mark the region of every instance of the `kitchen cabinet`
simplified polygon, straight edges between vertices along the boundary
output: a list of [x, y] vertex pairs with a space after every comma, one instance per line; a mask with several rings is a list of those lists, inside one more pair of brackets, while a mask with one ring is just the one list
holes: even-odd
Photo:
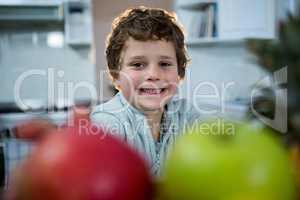
[[246, 0], [177, 0], [175, 3], [175, 10], [187, 32], [187, 45], [202, 45], [206, 46], [209, 44], [230, 44], [243, 43], [243, 39], [251, 37], [260, 38], [275, 38], [276, 34], [276, 0], [254, 0], [250, 1]]

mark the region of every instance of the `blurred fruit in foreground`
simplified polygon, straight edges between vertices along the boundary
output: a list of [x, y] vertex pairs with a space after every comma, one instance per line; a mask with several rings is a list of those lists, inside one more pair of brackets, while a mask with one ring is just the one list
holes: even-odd
[[6, 194], [6, 199], [11, 200], [31, 200], [35, 199], [46, 200], [132, 200], [137, 200], [152, 199], [153, 191], [153, 186], [148, 167], [139, 155], [129, 147], [118, 139], [110, 135], [106, 132], [86, 122], [85, 126], [77, 126], [62, 128], [58, 130], [54, 131], [45, 138], [26, 161], [18, 168]]
[[298, 144], [291, 146], [290, 149], [290, 156], [293, 162], [296, 169], [296, 175], [297, 187], [298, 195], [298, 199], [300, 199], [300, 148]]
[[34, 140], [38, 140], [45, 136], [50, 131], [57, 128], [56, 125], [52, 123], [48, 120], [44, 119], [32, 119], [32, 120], [24, 122], [24, 123], [17, 125], [14, 129], [14, 133], [16, 137], [16, 138]]
[[166, 164], [165, 173], [163, 179], [163, 187], [162, 192], [167, 199], [174, 200], [186, 199], [191, 200], [197, 200], [201, 199], [210, 200], [238, 200], [242, 199], [269, 200], [291, 200], [295, 199], [295, 183], [294, 176], [295, 172], [292, 166], [287, 152], [278, 140], [274, 136], [269, 129], [252, 125], [240, 123], [234, 123], [221, 119], [196, 125], [178, 141], [170, 155], [169, 159]]

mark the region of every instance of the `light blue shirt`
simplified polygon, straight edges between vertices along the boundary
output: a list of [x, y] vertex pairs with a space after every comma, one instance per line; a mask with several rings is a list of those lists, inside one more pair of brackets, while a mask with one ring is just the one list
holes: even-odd
[[186, 129], [190, 127], [200, 116], [196, 109], [184, 99], [178, 99], [174, 97], [167, 105], [163, 117], [161, 125], [160, 137], [159, 141], [155, 141], [152, 135], [146, 118], [144, 114], [129, 103], [125, 98], [121, 92], [119, 92], [109, 101], [94, 108], [91, 114], [92, 121], [98, 124], [105, 129], [109, 129], [110, 132], [117, 135], [126, 142], [143, 155], [149, 163], [153, 174], [159, 176], [163, 167], [169, 151], [174, 145], [177, 137], [185, 132]]

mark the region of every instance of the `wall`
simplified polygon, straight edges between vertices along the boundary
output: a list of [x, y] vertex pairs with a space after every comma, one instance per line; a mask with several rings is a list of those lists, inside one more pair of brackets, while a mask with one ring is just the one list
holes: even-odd
[[[20, 30], [12, 32], [6, 32], [2, 30], [0, 33], [0, 84], [1, 91], [0, 102], [15, 102], [18, 95], [23, 99], [34, 99], [48, 104], [57, 103], [62, 103], [63, 99], [74, 96], [77, 99], [85, 99], [91, 97], [89, 90], [81, 85], [94, 85], [95, 81], [94, 70], [94, 66], [89, 59], [88, 56], [90, 49], [89, 47], [82, 47], [77, 50], [65, 44], [58, 48], [54, 48], [47, 45], [47, 35], [52, 31], [46, 31], [32, 30], [28, 31]], [[26, 74], [23, 73], [33, 73], [32, 69], [41, 75], [28, 75], [22, 82], [20, 78]], [[17, 80], [21, 81], [20, 87], [20, 92], [16, 94], [14, 90], [17, 85]], [[51, 75], [53, 69], [53, 81], [51, 84], [51, 78], [47, 77]], [[54, 96], [50, 94], [53, 90]]]
[[[197, 101], [212, 101], [221, 100], [228, 101], [245, 100], [249, 98], [251, 94], [251, 90], [252, 86], [268, 74], [259, 67], [256, 63], [256, 59], [246, 49], [243, 42], [235, 44], [217, 44], [210, 46], [203, 47], [195, 46], [189, 47], [189, 54], [192, 59], [187, 71], [186, 79], [182, 85], [180, 95], [190, 98], [195, 97], [198, 95], [202, 95], [202, 99], [197, 99]], [[220, 96], [220, 99], [214, 97], [205, 99], [204, 95], [210, 95], [214, 96], [215, 94]]]
[[[196, 101], [214, 101], [218, 98], [213, 97], [205, 99], [202, 97], [206, 94], [212, 96], [216, 94], [220, 96], [218, 103], [222, 100], [232, 102], [239, 100], [243, 100], [248, 101], [251, 95], [252, 89], [260, 80], [269, 75], [266, 71], [265, 71], [256, 63], [256, 59], [247, 49], [245, 42], [239, 41], [232, 42], [224, 40], [225, 41], [218, 41], [207, 44], [201, 44], [189, 46], [188, 48], [192, 61], [189, 67], [187, 79], [182, 86], [180, 95], [191, 99], [199, 94], [203, 96]], [[285, 19], [287, 15], [287, 11], [291, 9], [288, 1], [282, 0], [274, 0], [274, 5], [275, 11], [274, 15], [275, 31], [277, 37], [278, 35], [278, 22]], [[180, 17], [184, 20], [188, 19], [189, 15], [183, 13], [191, 13], [191, 10], [181, 9], [177, 8]], [[255, 13], [255, 10], [253, 10], [255, 16], [258, 17], [260, 13]], [[226, 23], [239, 23], [239, 20]], [[271, 13], [272, 8], [267, 8]], [[264, 15], [258, 18], [264, 19]], [[248, 26], [246, 21], [245, 22], [244, 26]], [[253, 24], [253, 20], [248, 23]], [[258, 0], [255, 4], [259, 4]], [[246, 8], [241, 7], [241, 10]], [[185, 3], [189, 1], [182, 1]], [[177, 3], [181, 1], [177, 0]]]

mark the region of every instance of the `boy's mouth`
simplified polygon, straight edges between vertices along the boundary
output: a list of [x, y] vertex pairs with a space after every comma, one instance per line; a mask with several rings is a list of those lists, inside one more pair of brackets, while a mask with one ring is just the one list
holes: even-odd
[[140, 88], [139, 91], [139, 93], [143, 95], [143, 94], [148, 95], [159, 95], [165, 92], [166, 90], [166, 88], [158, 88], [160, 89], [152, 88]]

